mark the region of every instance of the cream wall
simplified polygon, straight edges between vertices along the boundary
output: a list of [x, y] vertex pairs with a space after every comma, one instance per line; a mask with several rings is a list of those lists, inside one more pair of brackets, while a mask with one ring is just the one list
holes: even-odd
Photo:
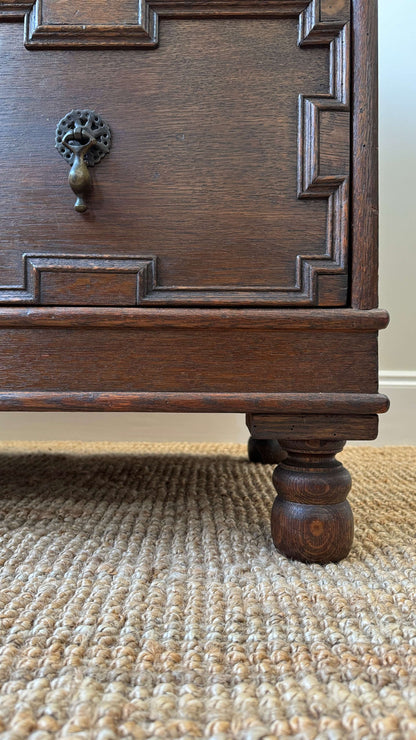
[[390, 413], [381, 418], [381, 432], [378, 443], [416, 443], [416, 302], [415, 297], [416, 257], [416, 189], [414, 183], [414, 173], [416, 168], [416, 47], [414, 30], [416, 22], [416, 0], [379, 0], [380, 138], [380, 305], [388, 309], [391, 316], [390, 328], [380, 334], [381, 389], [391, 397]]
[[[380, 434], [377, 444], [416, 444], [416, 334], [415, 329], [416, 307], [416, 188], [414, 184], [416, 167], [416, 40], [413, 33], [416, 23], [416, 0], [379, 0], [380, 38], [380, 305], [391, 312], [391, 326], [380, 335], [381, 390], [391, 397], [392, 407], [389, 413], [381, 418]], [[43, 414], [3, 413], [0, 417], [0, 438], [41, 440], [60, 439], [107, 440], [114, 441], [145, 440], [245, 441], [247, 436], [243, 417], [238, 415], [114, 414], [47, 413]]]
[[416, 161], [416, 0], [379, 0], [380, 139], [380, 305], [387, 308], [391, 315], [391, 325], [380, 337], [380, 357], [382, 370], [416, 371], [416, 331], [415, 324], [416, 312], [415, 289], [416, 267], [416, 190], [415, 183]]

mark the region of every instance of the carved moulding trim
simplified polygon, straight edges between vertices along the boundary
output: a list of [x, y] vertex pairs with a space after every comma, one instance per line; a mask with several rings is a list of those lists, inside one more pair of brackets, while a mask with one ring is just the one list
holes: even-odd
[[299, 199], [318, 198], [326, 198], [328, 202], [327, 235], [327, 250], [325, 256], [299, 255], [297, 259], [302, 266], [305, 281], [316, 282], [321, 274], [342, 275], [346, 273], [348, 261], [349, 183], [349, 173], [345, 172], [328, 175], [322, 175], [320, 171], [321, 151], [320, 117], [322, 112], [350, 113], [350, 24], [336, 21], [321, 22], [321, 0], [313, 0], [300, 16], [299, 31], [299, 47], [329, 44], [330, 62], [329, 93], [321, 95], [300, 95], [299, 100], [298, 185], [298, 195]]
[[138, 0], [137, 24], [121, 25], [103, 25], [85, 24], [81, 25], [63, 24], [43, 24], [42, 0], [36, 0], [31, 11], [24, 18], [24, 43], [28, 49], [67, 48], [81, 46], [85, 48], [116, 47], [153, 47], [158, 45], [158, 17], [145, 0]]
[[147, 293], [154, 287], [156, 280], [156, 257], [135, 258], [129, 257], [103, 256], [95, 256], [31, 254], [23, 254], [23, 285], [0, 288], [0, 302], [10, 303], [42, 305], [42, 298], [41, 281], [42, 273], [88, 273], [92, 276], [106, 273], [111, 281], [111, 274], [121, 274], [132, 273], [136, 275], [135, 305], [140, 304]]
[[0, 3], [0, 21], [15, 21], [22, 20], [26, 14], [31, 11], [33, 4], [33, 0], [28, 0], [25, 2], [21, 0], [2, 0]]

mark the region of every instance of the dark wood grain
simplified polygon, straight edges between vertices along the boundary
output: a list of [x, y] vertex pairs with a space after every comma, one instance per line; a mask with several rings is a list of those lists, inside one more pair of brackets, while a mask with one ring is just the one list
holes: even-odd
[[47, 270], [42, 273], [39, 283], [39, 293], [42, 303], [46, 305], [76, 305], [131, 306], [137, 305], [137, 275], [131, 272], [107, 274], [102, 272], [54, 272]]
[[34, 4], [40, 7], [42, 15], [42, 22], [48, 25], [87, 25], [108, 26], [112, 25], [121, 26], [137, 23], [138, 9], [138, 0], [94, 0], [93, 4], [80, 0], [38, 0]]
[[388, 408], [388, 400], [384, 395], [378, 394], [289, 393], [216, 393], [162, 392], [70, 392], [30, 391], [10, 392], [2, 391], [0, 398], [0, 408], [4, 411], [22, 410], [29, 411], [55, 410], [64, 411], [115, 411], [198, 412], [226, 412], [239, 413], [252, 412], [258, 414], [266, 412], [289, 413], [316, 412], [323, 409], [341, 414], [349, 412], [354, 414], [375, 413], [384, 413]]
[[274, 393], [283, 392], [300, 393], [306, 389], [311, 393], [342, 392], [375, 394], [378, 388], [376, 347], [377, 335], [371, 332], [277, 331], [272, 332], [228, 330], [217, 331], [214, 324], [211, 329], [156, 329], [78, 327], [74, 328], [2, 329], [0, 338], [2, 349], [0, 356], [0, 386], [3, 392], [25, 390], [65, 391], [152, 392], [248, 393], [253, 392]]
[[352, 225], [351, 229], [352, 249], [352, 274], [351, 305], [355, 308], [370, 309], [378, 306], [378, 76], [377, 53], [378, 40], [377, 31], [377, 0], [352, 0], [353, 24], [353, 118], [352, 155], [353, 159], [352, 182]]
[[236, 17], [242, 17], [255, 18], [259, 17], [282, 18], [298, 18], [308, 6], [311, 0], [267, 0], [267, 3], [262, 0], [155, 0], [152, 6], [161, 18], [180, 17], [184, 18], [215, 17], [219, 18]]
[[105, 27], [113, 26], [120, 29], [126, 26], [135, 25], [148, 6], [162, 18], [180, 17], [185, 18], [212, 17], [222, 18], [235, 17], [246, 17], [250, 18], [263, 17], [277, 18], [298, 17], [304, 34], [312, 29], [318, 44], [318, 38], [326, 22], [333, 23], [334, 19], [342, 23], [347, 23], [350, 14], [349, 0], [304, 0], [227, 0], [156, 0], [150, 3], [134, 0], [95, 0], [93, 5], [79, 0], [74, 0], [70, 3], [66, 0], [0, 0], [0, 18], [6, 18], [11, 8], [16, 12], [16, 18], [20, 19], [34, 7], [36, 7], [43, 25], [53, 26], [57, 29], [67, 26], [91, 25]]
[[378, 415], [360, 414], [326, 414], [321, 411], [317, 414], [310, 413], [298, 414], [293, 413], [275, 415], [269, 414], [265, 415], [253, 414], [249, 415], [248, 422], [251, 435], [256, 439], [270, 439], [291, 438], [299, 440], [310, 439], [312, 432], [315, 439], [362, 440], [376, 439], [378, 432]]
[[276, 468], [273, 475], [273, 481], [277, 492], [277, 496], [273, 505], [271, 523], [273, 540], [278, 550], [287, 556], [310, 563], [321, 563], [336, 562], [346, 557], [352, 545], [354, 526], [352, 511], [346, 498], [351, 487], [351, 478], [348, 472], [340, 462], [335, 460], [335, 455], [342, 450], [344, 443], [330, 440], [289, 441], [283, 440], [280, 445], [289, 454]]
[[388, 312], [381, 310], [364, 311], [345, 309], [261, 309], [170, 309], [142, 308], [140, 310], [128, 308], [64, 308], [60, 307], [48, 308], [12, 308], [0, 306], [0, 327], [61, 327], [101, 327], [105, 328], [130, 327], [159, 329], [163, 328], [194, 329], [230, 329], [266, 331], [310, 330], [320, 332], [374, 332], [386, 327], [389, 320]]
[[0, 0], [0, 21], [16, 21], [23, 20], [25, 16], [31, 9], [35, 0]]
[[[141, 259], [150, 255], [158, 259], [157, 282], [143, 299], [148, 305], [345, 305], [347, 290], [347, 197], [348, 157], [327, 154], [338, 144], [341, 151], [349, 147], [345, 135], [347, 111], [348, 40], [341, 21], [327, 22], [316, 44], [315, 26], [308, 27], [298, 47], [299, 16], [279, 18], [233, 18], [197, 20], [163, 19], [158, 50], [92, 50], [82, 47], [75, 51], [58, 49], [29, 53], [21, 46], [19, 24], [0, 25], [3, 58], [2, 95], [8, 104], [0, 110], [0, 196], [4, 205], [1, 227], [3, 242], [0, 264], [0, 302], [28, 302], [24, 286], [23, 254], [50, 254], [51, 264], [69, 252], [81, 256], [103, 255]], [[94, 185], [85, 217], [72, 211], [73, 197], [67, 182], [68, 166], [53, 149], [56, 123], [77, 105], [95, 109], [108, 121], [114, 135], [111, 153], [92, 172]], [[299, 108], [298, 97], [303, 95], [307, 111], [325, 114], [325, 122], [318, 137]], [[298, 169], [307, 172], [298, 199]], [[10, 109], [14, 111], [13, 132], [8, 125]], [[314, 162], [323, 172], [314, 177]], [[298, 163], [298, 137], [302, 140]], [[53, 59], [54, 75], [48, 74]]]

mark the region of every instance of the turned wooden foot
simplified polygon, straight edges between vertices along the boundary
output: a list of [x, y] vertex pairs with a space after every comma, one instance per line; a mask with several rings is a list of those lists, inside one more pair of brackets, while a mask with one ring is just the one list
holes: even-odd
[[250, 461], [255, 463], [272, 464], [278, 464], [285, 458], [287, 453], [284, 451], [278, 441], [273, 439], [255, 439], [250, 436], [248, 443], [248, 456]]
[[349, 473], [340, 462], [335, 459], [335, 455], [342, 450], [345, 442], [329, 440], [292, 441], [280, 440], [281, 447], [287, 451], [287, 458], [274, 470], [273, 481], [278, 494], [273, 505], [271, 522], [273, 540], [277, 549], [288, 557], [310, 563], [320, 563], [337, 562], [348, 555], [353, 541], [353, 517], [350, 505], [346, 499], [351, 487], [351, 478]]

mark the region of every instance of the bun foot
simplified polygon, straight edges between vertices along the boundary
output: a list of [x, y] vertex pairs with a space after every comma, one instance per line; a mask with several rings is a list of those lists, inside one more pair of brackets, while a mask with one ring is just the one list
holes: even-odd
[[287, 452], [289, 456], [274, 470], [273, 479], [277, 494], [273, 507], [271, 523], [273, 540], [277, 549], [287, 557], [309, 563], [318, 563], [322, 564], [339, 561], [347, 556], [352, 546], [354, 526], [351, 508], [346, 498], [351, 488], [351, 478], [348, 472], [340, 462], [335, 459], [335, 455], [342, 450], [344, 443], [324, 440], [308, 441], [281, 441], [281, 445]]
[[248, 443], [248, 456], [250, 461], [254, 463], [273, 464], [278, 464], [285, 458], [287, 453], [284, 451], [278, 441], [273, 439], [256, 439], [250, 436]]

